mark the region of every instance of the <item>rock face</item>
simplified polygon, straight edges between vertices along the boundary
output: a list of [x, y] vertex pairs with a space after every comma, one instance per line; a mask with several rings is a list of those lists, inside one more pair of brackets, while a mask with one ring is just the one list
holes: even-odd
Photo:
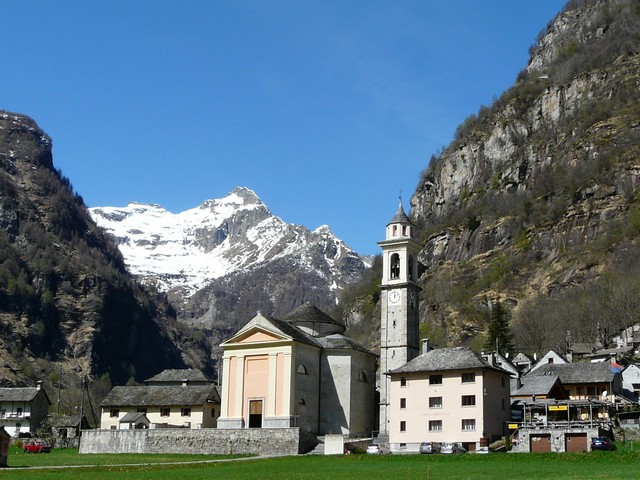
[[0, 376], [3, 384], [31, 384], [37, 379], [47, 379], [50, 372], [58, 372], [59, 367], [66, 372], [92, 377], [108, 374], [113, 382], [126, 382], [130, 377], [145, 378], [164, 368], [185, 365], [176, 344], [178, 336], [175, 316], [167, 304], [150, 296], [137, 285], [126, 272], [122, 258], [115, 246], [92, 221], [80, 196], [73, 194], [69, 181], [53, 168], [50, 138], [29, 117], [0, 111], [0, 332]]
[[[412, 217], [423, 229], [422, 261], [428, 268], [424, 277], [423, 320], [425, 333], [439, 338], [441, 343], [480, 342], [477, 336], [485, 330], [488, 299], [501, 300], [510, 306], [520, 348], [532, 351], [552, 347], [564, 348], [568, 329], [573, 340], [606, 342], [603, 322], [584, 318], [580, 325], [556, 318], [554, 327], [535, 341], [523, 331], [531, 325], [532, 305], [540, 312], [554, 301], [566, 300], [570, 289], [577, 295], [602, 284], [604, 276], [637, 275], [626, 260], [637, 248], [640, 172], [640, 13], [636, 2], [619, 0], [571, 2], [540, 35], [529, 63], [514, 86], [490, 107], [482, 108], [461, 125], [452, 144], [427, 168], [412, 198]], [[588, 315], [589, 307], [577, 302], [573, 315]], [[607, 320], [607, 330], [624, 327], [623, 320]]]
[[359, 280], [365, 267], [363, 261], [325, 226], [311, 231], [302, 226], [290, 225], [273, 215], [252, 190], [240, 187], [222, 199], [210, 200], [195, 208], [175, 215], [156, 205], [130, 204], [125, 208], [99, 207], [89, 209], [96, 223], [114, 236], [130, 271], [143, 282], [167, 293], [183, 320], [212, 334], [212, 345], [251, 318], [257, 310], [270, 314], [281, 315], [308, 301], [327, 311], [334, 309], [339, 291], [346, 285]]

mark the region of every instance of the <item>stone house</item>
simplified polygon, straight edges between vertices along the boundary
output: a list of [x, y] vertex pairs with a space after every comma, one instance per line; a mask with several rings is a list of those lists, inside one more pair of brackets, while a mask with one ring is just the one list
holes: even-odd
[[48, 415], [48, 411], [51, 401], [42, 386], [42, 382], [38, 382], [37, 387], [0, 388], [0, 425], [4, 426], [6, 432], [13, 437], [23, 436], [27, 436], [36, 432], [43, 424]]
[[86, 430], [90, 428], [87, 418], [85, 416], [75, 415], [68, 415], [51, 418], [51, 424], [54, 446], [58, 448], [66, 448], [73, 447], [77, 448], [79, 445], [79, 440], [82, 430]]
[[478, 354], [467, 347], [445, 348], [430, 350], [423, 345], [423, 353], [404, 365], [387, 373], [390, 378], [390, 396], [392, 400], [389, 410], [389, 445], [391, 452], [417, 452], [422, 441], [443, 442], [460, 442], [468, 450], [473, 451], [501, 437], [505, 431], [505, 424], [510, 417], [510, 373], [488, 362]]
[[376, 355], [343, 334], [345, 326], [307, 302], [281, 320], [259, 313], [233, 336], [220, 344], [223, 349], [222, 413], [218, 421], [218, 428], [226, 429], [298, 427], [312, 434], [370, 434], [374, 427]]
[[[145, 381], [145, 386], [115, 386], [101, 403], [101, 429], [156, 428], [214, 428], [220, 412], [220, 396], [216, 385], [209, 381], [197, 370], [188, 369], [184, 370], [167, 370]], [[132, 414], [144, 414], [143, 420], [131, 422]]]
[[622, 395], [622, 378], [619, 372], [613, 372], [609, 362], [592, 363], [588, 361], [579, 363], [548, 363], [531, 370], [528, 374], [522, 377], [521, 381], [524, 387], [530, 379], [536, 379], [540, 376], [558, 376], [570, 400], [583, 400], [596, 399], [613, 402], [616, 395]]

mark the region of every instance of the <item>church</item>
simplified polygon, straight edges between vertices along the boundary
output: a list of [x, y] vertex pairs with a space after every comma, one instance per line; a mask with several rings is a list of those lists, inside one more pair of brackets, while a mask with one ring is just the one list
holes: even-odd
[[221, 415], [217, 423], [218, 429], [269, 428], [283, 428], [298, 427], [314, 435], [337, 434], [370, 436], [375, 427], [375, 414], [377, 403], [375, 393], [377, 355], [343, 334], [346, 326], [307, 302], [280, 320], [258, 313], [232, 337], [220, 344], [223, 349], [223, 367]]

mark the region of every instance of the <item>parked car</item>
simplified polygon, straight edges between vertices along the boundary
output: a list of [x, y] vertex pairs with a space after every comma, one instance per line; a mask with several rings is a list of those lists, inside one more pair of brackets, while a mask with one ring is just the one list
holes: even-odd
[[367, 447], [366, 452], [368, 454], [381, 454], [383, 453], [382, 450], [378, 444], [371, 444]]
[[466, 449], [459, 443], [442, 443], [440, 448], [440, 452], [444, 454], [459, 454], [466, 453]]
[[434, 442], [425, 441], [420, 444], [419, 451], [422, 454], [430, 454], [437, 453], [441, 450], [440, 449], [439, 445]]
[[30, 440], [25, 442], [23, 446], [23, 451], [26, 453], [51, 453], [51, 446], [44, 442], [36, 440]]
[[613, 441], [612, 441], [607, 437], [593, 437], [591, 440], [591, 450], [602, 450], [609, 451], [616, 450], [616, 447]]

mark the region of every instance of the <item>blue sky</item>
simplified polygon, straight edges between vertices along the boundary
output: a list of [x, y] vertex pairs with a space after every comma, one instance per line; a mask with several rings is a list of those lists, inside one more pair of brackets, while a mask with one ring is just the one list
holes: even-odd
[[529, 45], [566, 2], [553, 0], [291, 1], [161, 1], [4, 0], [0, 20], [3, 42], [0, 108], [32, 117], [53, 139], [54, 162], [89, 206], [124, 206], [130, 201], [156, 203], [176, 213], [197, 206], [206, 199], [223, 197], [236, 186], [248, 186], [283, 220], [313, 229], [325, 224], [360, 254], [378, 253], [376, 242], [383, 239], [385, 226], [395, 213], [401, 193], [406, 208], [431, 155], [450, 142], [457, 126], [482, 105], [488, 105], [515, 81], [518, 72], [527, 65]]

